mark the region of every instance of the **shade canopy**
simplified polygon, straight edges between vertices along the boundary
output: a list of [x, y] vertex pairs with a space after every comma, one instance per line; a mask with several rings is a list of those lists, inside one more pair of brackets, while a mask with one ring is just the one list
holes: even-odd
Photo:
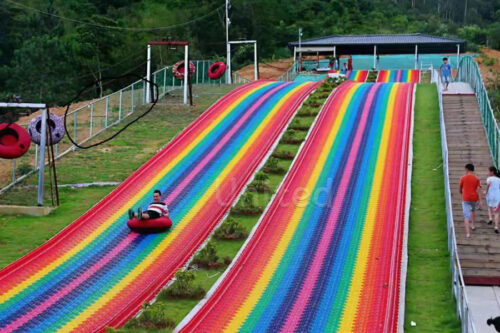
[[299, 49], [299, 41], [291, 42], [288, 45], [292, 51], [295, 47], [297, 52], [308, 52], [331, 53], [335, 49], [337, 55], [361, 54], [373, 54], [375, 45], [377, 54], [411, 54], [415, 52], [415, 46], [418, 45], [418, 53], [422, 54], [427, 53], [456, 53], [459, 45], [460, 52], [466, 52], [466, 43], [464, 39], [448, 38], [428, 35], [426, 34], [416, 33], [414, 34], [386, 34], [364, 35], [335, 35], [301, 41], [301, 46]]

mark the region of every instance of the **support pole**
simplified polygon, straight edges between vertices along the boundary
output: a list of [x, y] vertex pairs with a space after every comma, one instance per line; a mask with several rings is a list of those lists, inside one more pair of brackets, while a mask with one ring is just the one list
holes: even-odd
[[187, 99], [188, 89], [188, 85], [189, 65], [189, 61], [188, 54], [189, 50], [188, 49], [188, 45], [185, 45], [185, 49], [184, 66], [184, 81], [183, 79], [184, 85], [184, 100], [183, 98], [184, 105], [187, 105], [188, 103]]
[[336, 46], [333, 46], [333, 56], [336, 58], [337, 57], [336, 52]]
[[377, 53], [377, 47], [378, 46], [374, 45], [373, 63], [373, 68], [376, 69], [377, 69], [376, 59]]
[[416, 43], [415, 48], [415, 62], [414, 69], [418, 69], [418, 46]]
[[294, 60], [293, 65], [294, 63], [294, 69], [296, 73], [297, 71], [297, 48], [298, 47], [294, 46]]
[[258, 64], [257, 47], [257, 42], [255, 42], [254, 45], [254, 80], [258, 80]]
[[456, 69], [457, 67], [457, 73], [460, 65], [460, 44], [457, 44], [457, 64]]
[[46, 135], [47, 127], [46, 129], [47, 121], [47, 110], [45, 107], [42, 111], [41, 124], [40, 135], [41, 133], [40, 148], [39, 173], [38, 178], [38, 199], [37, 197], [38, 206], [43, 206], [44, 177], [45, 157], [46, 139]]
[[231, 69], [231, 53], [229, 41], [229, 26], [230, 22], [228, 14], [229, 14], [229, 0], [226, 0], [225, 3], [226, 24], [226, 53], [227, 57], [226, 64], [227, 69], [226, 70], [226, 80], [228, 84], [232, 84]]
[[148, 81], [146, 81], [146, 103], [150, 103], [151, 102], [150, 89], [150, 84], [149, 82], [151, 78], [151, 45], [148, 44], [147, 47], [147, 72], [146, 77]]

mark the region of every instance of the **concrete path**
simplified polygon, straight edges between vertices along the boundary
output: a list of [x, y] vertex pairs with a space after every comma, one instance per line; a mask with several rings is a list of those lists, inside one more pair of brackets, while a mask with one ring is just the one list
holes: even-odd
[[[448, 87], [448, 91], [443, 91], [443, 95], [451, 95], [464, 94], [466, 95], [475, 93], [469, 84], [464, 82], [451, 82]], [[444, 84], [442, 88], [444, 89]]]
[[479, 333], [496, 333], [495, 327], [486, 325], [486, 320], [491, 317], [496, 318], [494, 317], [500, 316], [500, 287], [496, 286], [467, 286], [466, 288], [467, 294], [471, 308], [472, 315], [476, 330]]

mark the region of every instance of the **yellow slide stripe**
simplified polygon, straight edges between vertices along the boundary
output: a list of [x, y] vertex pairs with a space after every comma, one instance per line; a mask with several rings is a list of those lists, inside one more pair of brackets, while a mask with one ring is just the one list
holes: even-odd
[[[270, 281], [294, 234], [298, 224], [308, 204], [310, 196], [305, 199], [301, 197], [297, 203], [286, 232], [284, 232], [278, 244], [270, 258], [259, 279], [256, 283], [246, 299], [235, 314], [231, 321], [225, 329], [226, 332], [234, 332], [238, 330], [246, 319], [261, 297]], [[321, 172], [323, 166], [333, 143], [336, 137], [350, 101], [354, 93], [359, 85], [350, 89], [342, 104], [332, 129], [327, 139], [326, 143], [323, 147], [318, 161], [315, 165], [314, 170], [305, 187], [305, 193], [312, 193]]]
[[[205, 204], [213, 195], [219, 184], [216, 182], [211, 185], [200, 199], [180, 222], [178, 226], [171, 231], [168, 235], [147, 257], [116, 285], [102, 296], [98, 300], [59, 330], [61, 332], [67, 332], [76, 329], [77, 327], [110, 301], [119, 293], [131, 283], [157, 259], [163, 251], [178, 235], [182, 230], [198, 213]], [[278, 102], [242, 148], [220, 174], [218, 179], [225, 179], [253, 143], [263, 132], [267, 125], [285, 102], [299, 90], [309, 83], [305, 83], [293, 89], [282, 99]]]
[[[199, 143], [209, 134], [220, 121], [224, 118], [240, 103], [250, 95], [260, 88], [267, 86], [274, 82], [268, 82], [245, 93], [234, 102], [223, 112], [218, 116], [216, 120], [212, 123], [194, 140], [159, 173], [155, 176], [124, 205], [112, 215], [103, 223], [77, 245], [59, 258], [43, 268], [33, 275], [5, 293], [0, 296], [0, 303], [2, 303], [37, 281], [58, 267], [87, 246], [128, 210], [131, 206], [141, 198], [156, 184]], [[179, 226], [174, 229], [179, 231]]]
[[359, 248], [357, 253], [356, 264], [352, 278], [348, 296], [345, 303], [342, 317], [340, 323], [338, 332], [352, 332], [355, 319], [358, 313], [358, 309], [367, 263], [368, 256], [364, 254], [369, 253], [371, 245], [371, 239], [376, 220], [376, 216], [384, 172], [386, 172], [385, 167], [386, 157], [388, 148], [389, 136], [391, 131], [395, 102], [395, 98], [397, 91], [397, 84], [394, 84], [390, 94], [389, 100], [380, 147], [374, 177], [364, 228]]

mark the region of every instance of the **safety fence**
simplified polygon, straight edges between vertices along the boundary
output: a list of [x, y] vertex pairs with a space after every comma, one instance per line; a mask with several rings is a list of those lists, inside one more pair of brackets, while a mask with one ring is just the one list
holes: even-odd
[[[138, 111], [145, 111], [146, 104], [146, 93], [147, 85], [144, 80], [139, 80], [115, 92], [70, 110], [67, 116], [67, 129], [76, 143], [83, 145], [105, 131], [118, 124]], [[39, 146], [33, 143], [26, 154], [14, 160], [0, 160], [0, 194], [1, 194], [39, 169]], [[151, 79], [158, 86], [159, 100], [167, 94], [175, 90], [183, 88], [183, 82], [174, 78], [171, 65], [151, 73]], [[226, 84], [226, 76], [224, 75], [219, 79], [213, 80], [208, 77], [208, 69], [213, 62], [209, 60], [191, 60], [197, 68], [191, 79], [192, 85], [215, 85]], [[56, 160], [75, 150], [75, 147], [66, 136], [57, 144], [53, 146]], [[241, 84], [249, 81], [233, 73], [233, 84]], [[27, 128], [28, 122], [19, 124]]]
[[287, 72], [282, 75], [277, 79], [280, 81], [293, 81], [298, 74], [297, 69], [297, 64], [295, 61], [293, 64]]
[[431, 82], [436, 83], [438, 93], [440, 113], [440, 124], [444, 182], [447, 223], [448, 241], [448, 248], [450, 255], [450, 266], [452, 277], [452, 293], [456, 299], [457, 315], [461, 321], [462, 333], [476, 333], [476, 331], [471, 312], [466, 289], [459, 258], [457, 244], [454, 221], [452, 207], [452, 202], [450, 189], [449, 168], [448, 149], [442, 99], [442, 85], [440, 80], [439, 72], [431, 67], [432, 73], [432, 78]]
[[492, 108], [488, 97], [488, 93], [483, 81], [478, 65], [472, 56], [464, 56], [461, 61], [457, 76], [457, 81], [466, 82], [470, 84], [476, 95], [484, 126], [491, 155], [496, 166], [500, 166], [500, 131]]

